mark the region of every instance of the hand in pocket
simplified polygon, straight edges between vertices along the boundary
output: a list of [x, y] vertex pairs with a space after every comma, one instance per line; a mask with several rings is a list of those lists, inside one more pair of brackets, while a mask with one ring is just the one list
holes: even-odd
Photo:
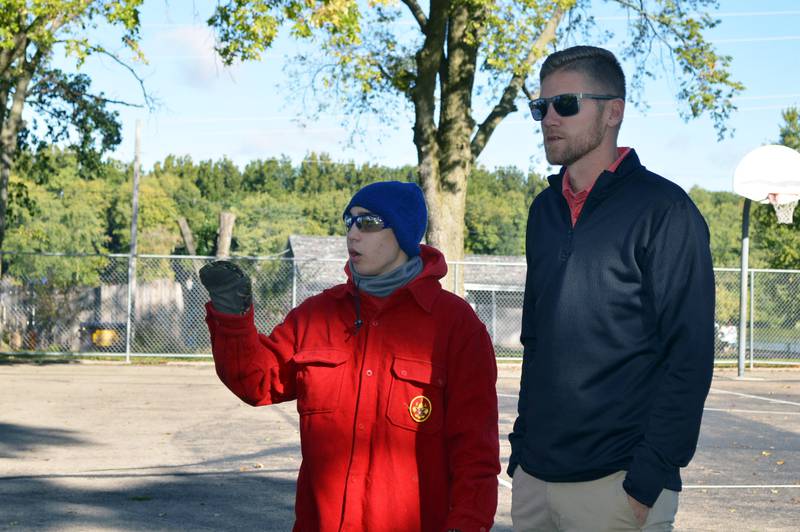
[[626, 494], [629, 503], [637, 520], [637, 524], [641, 527], [645, 525], [650, 508], [633, 498], [629, 495]]

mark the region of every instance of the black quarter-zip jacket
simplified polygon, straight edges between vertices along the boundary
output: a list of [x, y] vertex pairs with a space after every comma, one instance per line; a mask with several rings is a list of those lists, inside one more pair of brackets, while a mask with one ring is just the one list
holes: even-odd
[[548, 482], [577, 482], [597, 479], [621, 470], [628, 471], [623, 486], [629, 495], [651, 507], [663, 488], [681, 490], [679, 467], [687, 466], [696, 448], [704, 402], [710, 386], [713, 369], [714, 306], [715, 289], [707, 224], [687, 194], [677, 185], [645, 169], [632, 149], [614, 172], [604, 171], [598, 178], [573, 229], [561, 185], [564, 172], [549, 177], [550, 187], [536, 197], [529, 211], [526, 241], [527, 271], [521, 340], [525, 349], [517, 418], [511, 436], [510, 476], [518, 465], [531, 475]]

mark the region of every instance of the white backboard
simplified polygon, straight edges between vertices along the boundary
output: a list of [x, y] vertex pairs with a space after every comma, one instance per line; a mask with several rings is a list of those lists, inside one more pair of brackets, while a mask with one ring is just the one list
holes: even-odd
[[800, 152], [786, 146], [778, 145], [765, 145], [750, 151], [739, 163], [734, 173], [733, 184], [734, 191], [738, 194], [754, 201], [768, 203], [768, 194], [774, 194], [773, 201], [779, 203], [795, 201], [800, 195]]

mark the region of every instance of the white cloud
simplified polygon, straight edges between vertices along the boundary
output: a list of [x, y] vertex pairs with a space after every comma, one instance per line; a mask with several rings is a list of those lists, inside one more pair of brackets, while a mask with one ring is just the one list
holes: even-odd
[[164, 55], [154, 57], [159, 63], [173, 66], [184, 83], [193, 87], [201, 88], [206, 87], [218, 80], [221, 75], [228, 74], [235, 69], [223, 66], [214, 49], [215, 38], [212, 30], [206, 26], [196, 25], [186, 25], [177, 27], [160, 35], [161, 49], [169, 51]]
[[261, 159], [286, 154], [296, 163], [306, 157], [309, 152], [326, 153], [330, 155], [338, 162], [353, 160], [358, 164], [368, 162], [381, 164], [398, 165], [415, 160], [413, 145], [409, 142], [409, 149], [396, 149], [388, 158], [373, 139], [352, 146], [346, 141], [347, 133], [342, 127], [332, 124], [306, 128], [301, 127], [285, 126], [269, 130], [242, 132], [245, 137], [237, 145], [237, 151], [232, 157], [237, 160]]

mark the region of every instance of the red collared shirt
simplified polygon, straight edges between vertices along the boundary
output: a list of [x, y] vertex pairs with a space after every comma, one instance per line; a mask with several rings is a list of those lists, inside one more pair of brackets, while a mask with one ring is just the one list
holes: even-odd
[[[566, 200], [570, 209], [572, 226], [574, 227], [590, 192], [593, 187], [596, 180], [591, 183], [589, 187], [582, 191], [575, 193], [569, 185], [569, 171], [566, 169], [562, 181], [562, 193]], [[630, 147], [617, 147], [618, 158], [606, 169], [613, 173], [631, 149]]]

